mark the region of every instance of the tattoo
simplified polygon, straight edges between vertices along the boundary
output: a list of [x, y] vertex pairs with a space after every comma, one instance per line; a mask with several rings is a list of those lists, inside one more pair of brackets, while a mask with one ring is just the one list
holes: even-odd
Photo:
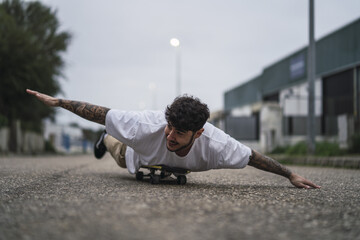
[[263, 155], [253, 150], [252, 151], [252, 155], [250, 156], [250, 160], [248, 164], [249, 165], [262, 170], [270, 172], [289, 178], [291, 174], [291, 171], [287, 168], [278, 162], [269, 157]]
[[59, 99], [59, 106], [72, 112], [83, 118], [100, 124], [105, 125], [105, 118], [107, 113], [110, 109], [108, 108], [95, 105], [84, 102], [75, 101]]

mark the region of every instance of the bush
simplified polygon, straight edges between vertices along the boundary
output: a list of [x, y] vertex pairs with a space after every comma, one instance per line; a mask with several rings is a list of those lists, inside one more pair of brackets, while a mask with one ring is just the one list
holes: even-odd
[[45, 143], [45, 152], [50, 153], [56, 153], [56, 150], [53, 145], [49, 140], [46, 140]]
[[8, 125], [8, 121], [6, 117], [1, 114], [0, 115], [0, 128], [5, 127]]
[[325, 142], [320, 142], [316, 143], [316, 147], [315, 154], [317, 156], [336, 156], [343, 155], [344, 153], [344, 151], [340, 149], [339, 145], [336, 143], [335, 143], [324, 141]]
[[294, 145], [289, 147], [285, 152], [285, 154], [290, 155], [306, 155], [307, 153], [307, 145], [305, 141], [302, 141]]
[[287, 146], [278, 146], [272, 150], [271, 153], [272, 154], [284, 154], [289, 147]]
[[[338, 144], [325, 141], [323, 142], [317, 142], [316, 145], [315, 155], [318, 156], [336, 156], [343, 155], [345, 152], [341, 150]], [[278, 147], [274, 149], [271, 153], [274, 154], [284, 154], [292, 156], [302, 156], [307, 155], [307, 143], [304, 141], [302, 141], [292, 146], [282, 147]], [[357, 144], [355, 148], [359, 151], [360, 147], [360, 136], [359, 136]]]
[[353, 135], [350, 141], [350, 145], [349, 150], [350, 153], [360, 153], [360, 135], [359, 133], [354, 135]]

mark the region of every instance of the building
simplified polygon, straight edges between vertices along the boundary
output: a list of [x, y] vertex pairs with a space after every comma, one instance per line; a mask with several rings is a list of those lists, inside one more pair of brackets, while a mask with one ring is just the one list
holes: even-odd
[[[281, 145], [290, 145], [306, 138], [308, 105], [307, 74], [307, 46], [263, 69], [260, 75], [224, 93], [224, 110], [223, 119], [226, 131], [237, 139], [263, 151], [270, 151], [275, 147]], [[359, 95], [360, 83], [360, 18], [355, 21], [328, 35], [316, 41], [316, 65], [315, 98], [316, 138], [337, 141], [346, 146], [349, 136], [360, 129], [359, 113], [360, 107]]]
[[65, 125], [57, 124], [47, 120], [44, 123], [44, 139], [50, 142], [53, 147], [55, 148], [56, 152], [63, 153], [91, 153], [92, 151], [93, 143], [88, 141], [84, 137], [83, 131], [80, 127]]

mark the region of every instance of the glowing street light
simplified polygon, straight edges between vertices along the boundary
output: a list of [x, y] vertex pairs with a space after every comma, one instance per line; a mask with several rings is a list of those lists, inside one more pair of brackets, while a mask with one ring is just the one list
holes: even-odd
[[180, 41], [176, 38], [172, 38], [170, 41], [170, 44], [174, 47], [178, 47], [180, 45]]

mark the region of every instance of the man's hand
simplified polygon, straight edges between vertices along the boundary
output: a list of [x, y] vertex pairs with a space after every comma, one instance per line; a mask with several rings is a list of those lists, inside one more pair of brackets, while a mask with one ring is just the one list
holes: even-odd
[[283, 165], [271, 158], [266, 156], [259, 153], [254, 150], [252, 150], [252, 154], [249, 161], [248, 165], [252, 166], [259, 169], [277, 174], [285, 177], [288, 178], [293, 185], [299, 188], [303, 188], [307, 189], [312, 188], [319, 188], [321, 187], [304, 178], [296, 174], [291, 172], [290, 169], [287, 168]]
[[60, 100], [58, 99], [45, 94], [39, 93], [39, 92], [28, 89], [26, 89], [26, 91], [27, 93], [35, 96], [36, 97], [45, 104], [52, 107], [60, 106]]
[[294, 173], [292, 173], [289, 178], [290, 182], [295, 186], [299, 188], [303, 188], [307, 189], [314, 188], [321, 188], [321, 187], [302, 177]]
[[52, 107], [61, 107], [70, 111], [85, 119], [104, 125], [105, 125], [105, 120], [107, 112], [111, 109], [104, 107], [95, 105], [84, 102], [69, 100], [60, 99], [28, 89], [27, 88], [26, 92], [36, 97], [45, 104]]

